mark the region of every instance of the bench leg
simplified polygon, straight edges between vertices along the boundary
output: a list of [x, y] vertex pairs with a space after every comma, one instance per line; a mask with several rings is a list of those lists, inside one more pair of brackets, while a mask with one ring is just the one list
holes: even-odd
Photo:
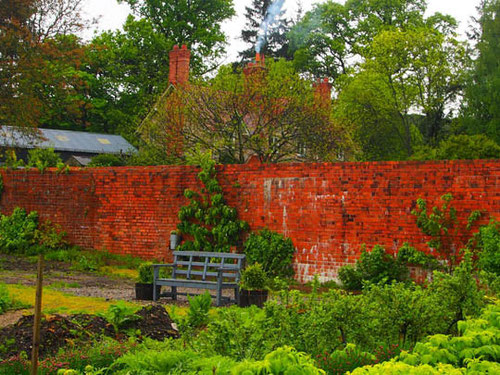
[[237, 287], [234, 289], [235, 293], [235, 302], [239, 307], [240, 302], [240, 298], [239, 287]]
[[172, 300], [177, 300], [177, 287], [172, 286], [171, 289]]

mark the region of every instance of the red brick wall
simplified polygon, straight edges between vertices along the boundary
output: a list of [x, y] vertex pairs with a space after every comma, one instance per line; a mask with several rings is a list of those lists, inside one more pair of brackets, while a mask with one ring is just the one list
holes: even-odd
[[[439, 197], [449, 191], [455, 196], [454, 204], [462, 221], [472, 210], [479, 209], [500, 220], [500, 160], [485, 161], [399, 162], [367, 163], [250, 165], [232, 165], [220, 167], [219, 178], [229, 204], [235, 206], [243, 219], [249, 222], [252, 229], [268, 227], [291, 237], [297, 249], [295, 264], [300, 279], [305, 281], [317, 273], [323, 279], [335, 277], [338, 267], [355, 260], [363, 243], [369, 248], [380, 243], [393, 252], [406, 241], [422, 249], [426, 249], [426, 238], [421, 235], [410, 212], [419, 197], [427, 199], [430, 206], [440, 204]], [[169, 258], [168, 244], [170, 231], [176, 228], [178, 209], [187, 202], [183, 196], [184, 188], [197, 188], [196, 167], [164, 166], [160, 167], [131, 167], [73, 170], [67, 175], [50, 172], [2, 170], [4, 187], [0, 209], [7, 214], [16, 206], [38, 211], [42, 218], [48, 218], [60, 224], [67, 230], [71, 241], [82, 246], [153, 258]]]

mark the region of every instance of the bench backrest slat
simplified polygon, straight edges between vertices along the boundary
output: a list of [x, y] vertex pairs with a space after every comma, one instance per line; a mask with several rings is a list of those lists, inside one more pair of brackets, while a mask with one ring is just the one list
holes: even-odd
[[183, 257], [188, 257], [192, 256], [197, 257], [221, 258], [232, 259], [244, 259], [246, 255], [242, 254], [224, 253], [210, 252], [206, 252], [186, 251], [175, 251], [173, 252], [174, 256]]
[[240, 278], [240, 272], [244, 266], [245, 258], [245, 254], [222, 253], [187, 251], [174, 251], [174, 264], [171, 277], [176, 278], [182, 276], [189, 280], [193, 277], [206, 281], [208, 277], [215, 278], [219, 275], [219, 267], [227, 268], [223, 272], [223, 277], [238, 282]]

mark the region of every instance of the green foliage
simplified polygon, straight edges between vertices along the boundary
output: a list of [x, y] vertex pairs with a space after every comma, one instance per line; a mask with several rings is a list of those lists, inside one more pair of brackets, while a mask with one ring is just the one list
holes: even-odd
[[189, 304], [189, 308], [186, 319], [185, 324], [188, 327], [194, 329], [199, 329], [207, 325], [209, 321], [209, 311], [211, 306], [212, 300], [208, 291], [204, 293], [196, 296], [194, 298], [188, 297]]
[[455, 135], [441, 141], [436, 149], [428, 146], [423, 146], [417, 149], [411, 159], [414, 160], [443, 160], [466, 159], [491, 159], [500, 158], [500, 146], [493, 140], [482, 134], [477, 135]]
[[494, 273], [498, 276], [500, 276], [500, 222], [492, 219], [488, 225], [480, 227], [479, 232], [474, 237], [475, 247], [478, 251], [478, 266], [485, 271]]
[[24, 166], [24, 161], [21, 159], [18, 160], [17, 157], [15, 150], [11, 149], [7, 149], [5, 152], [4, 166], [8, 168], [16, 169]]
[[434, 280], [429, 286], [429, 291], [436, 296], [438, 303], [443, 313], [443, 322], [447, 325], [445, 333], [452, 333], [456, 327], [456, 324], [467, 316], [477, 316], [480, 310], [484, 304], [483, 299], [483, 292], [479, 290], [472, 266], [472, 255], [467, 251], [464, 255], [462, 262], [455, 269], [452, 274], [447, 274], [436, 271], [434, 273]]
[[152, 263], [150, 263], [146, 262], [146, 263], [141, 264], [138, 269], [138, 278], [137, 282], [140, 283], [148, 284], [152, 284], [154, 279]]
[[0, 219], [0, 251], [11, 254], [21, 253], [26, 253], [35, 243], [35, 236], [38, 225], [38, 216], [37, 212], [33, 211], [27, 214], [25, 210], [18, 207], [16, 207], [10, 216], [2, 215]]
[[112, 325], [117, 335], [122, 329], [126, 329], [129, 324], [141, 318], [134, 313], [137, 309], [136, 307], [132, 307], [128, 305], [123, 301], [119, 301], [115, 304], [112, 304], [105, 313], [99, 315], [103, 317]]
[[53, 167], [57, 167], [63, 163], [59, 155], [51, 148], [35, 148], [28, 151], [28, 158], [27, 167], [32, 167], [39, 169], [42, 173], [48, 168]]
[[187, 251], [230, 252], [232, 247], [237, 247], [240, 243], [240, 239], [243, 233], [248, 227], [247, 223], [237, 218], [237, 211], [225, 203], [221, 188], [216, 177], [215, 163], [211, 158], [211, 154], [199, 154], [197, 158], [193, 161], [201, 167], [198, 177], [202, 185], [199, 193], [189, 189], [185, 190], [184, 195], [189, 201], [188, 205], [181, 208], [178, 215], [180, 221], [178, 229], [182, 235], [190, 238], [182, 243], [178, 249]]
[[[103, 375], [103, 372], [99, 372], [98, 368], [106, 368], [125, 353], [134, 350], [137, 344], [132, 341], [128, 341], [120, 342], [107, 337], [103, 337], [83, 346], [77, 345], [69, 345], [63, 348], [55, 355], [40, 359], [39, 364], [39, 374], [48, 375], [60, 374], [67, 375], [73, 374], [98, 375]], [[26, 357], [21, 355], [9, 358], [0, 363], [0, 375], [31, 375], [31, 361]]]
[[127, 353], [113, 364], [112, 368], [117, 375], [163, 374], [198, 374], [209, 375], [215, 373], [227, 374], [235, 364], [235, 361], [229, 358], [217, 356], [211, 357], [204, 357], [198, 353], [188, 350], [184, 350], [180, 349], [176, 350], [165, 349], [165, 348], [153, 350], [147, 348], [136, 352]]
[[318, 366], [324, 370], [329, 374], [336, 375], [341, 375], [347, 372], [366, 365], [373, 364], [375, 360], [375, 356], [369, 353], [361, 351], [354, 344], [348, 344], [344, 349], [333, 351], [330, 355], [326, 352], [322, 355], [318, 354], [316, 359]]
[[397, 259], [399, 262], [410, 265], [415, 265], [431, 270], [438, 269], [442, 268], [442, 267], [438, 260], [434, 256], [430, 255], [418, 250], [407, 243], [404, 243], [402, 247], [398, 250]]
[[63, 228], [58, 224], [52, 223], [49, 219], [40, 223], [37, 228], [34, 235], [34, 241], [39, 245], [48, 251], [58, 249], [65, 248], [69, 245], [65, 239], [67, 233], [61, 229]]
[[443, 203], [440, 209], [435, 206], [429, 211], [425, 200], [419, 198], [416, 203], [418, 208], [412, 210], [412, 214], [417, 217], [417, 225], [424, 234], [432, 237], [427, 243], [431, 249], [434, 249], [438, 258], [445, 261], [449, 271], [452, 271], [459, 259], [461, 248], [465, 246], [470, 238], [470, 231], [473, 224], [481, 215], [479, 211], [474, 211], [469, 215], [467, 226], [461, 226], [457, 218], [457, 214], [456, 210], [450, 203], [454, 198], [449, 192], [441, 197]]
[[86, 166], [91, 167], [104, 167], [121, 166], [125, 165], [125, 162], [122, 157], [117, 155], [111, 154], [99, 154], [99, 155], [92, 157], [90, 163]]
[[425, 341], [416, 345], [412, 353], [402, 353], [400, 357], [401, 361], [411, 365], [428, 364], [434, 366], [441, 364], [449, 364], [459, 368], [466, 367], [471, 360], [478, 359], [481, 361], [499, 362], [500, 358], [500, 326], [499, 322], [500, 310], [498, 303], [497, 304], [488, 306], [479, 319], [464, 320], [459, 322], [458, 327], [459, 336], [453, 337], [454, 336], [437, 335], [431, 336]]
[[6, 287], [3, 283], [0, 283], [0, 315], [6, 312], [12, 305], [12, 301], [10, 296]]
[[255, 263], [248, 266], [242, 271], [240, 284], [240, 288], [246, 290], [267, 290], [269, 282], [267, 275], [259, 263]]
[[466, 86], [462, 124], [463, 130], [470, 134], [483, 134], [500, 145], [500, 134], [498, 130], [498, 126], [500, 119], [500, 99], [497, 94], [500, 89], [500, 71], [498, 67], [498, 61], [500, 57], [500, 48], [497, 42], [500, 31], [500, 2], [496, 0], [486, 0], [481, 2], [478, 8], [479, 15], [473, 35], [476, 43], [475, 51], [478, 55]]
[[244, 245], [244, 251], [249, 264], [259, 263], [270, 278], [279, 277], [284, 278], [293, 276], [294, 272], [292, 265], [295, 248], [291, 239], [287, 238], [280, 234], [263, 228], [260, 232], [250, 234]]
[[285, 346], [286, 347], [279, 348], [265, 356], [264, 360], [255, 362], [251, 361], [246, 361], [238, 365], [232, 369], [232, 374], [239, 375], [277, 374], [278, 375], [292, 374], [315, 375], [326, 374], [323, 370], [317, 368], [314, 362], [306, 353], [298, 352], [293, 348]]
[[221, 355], [230, 357], [238, 360], [247, 359], [261, 359], [268, 353], [275, 348], [275, 343], [267, 338], [264, 326], [263, 326], [266, 316], [263, 310], [253, 306], [246, 308], [241, 308], [233, 306], [219, 310], [217, 314], [208, 325], [206, 329], [200, 333], [199, 340], [191, 344], [207, 355]]
[[408, 279], [408, 271], [405, 265], [399, 259], [387, 254], [384, 248], [379, 245], [375, 245], [371, 252], [363, 250], [360, 257], [356, 262], [355, 266], [344, 266], [339, 269], [338, 275], [343, 284], [343, 287], [348, 290], [361, 290], [364, 283], [385, 283], [395, 281], [402, 281]]

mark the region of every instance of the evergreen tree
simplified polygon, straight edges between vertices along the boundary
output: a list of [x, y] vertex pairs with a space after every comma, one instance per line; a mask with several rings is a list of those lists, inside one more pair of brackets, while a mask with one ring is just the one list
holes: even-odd
[[[239, 53], [243, 61], [253, 60], [256, 52], [255, 49], [259, 34], [261, 25], [268, 15], [268, 8], [276, 0], [252, 0], [252, 5], [246, 8], [245, 17], [247, 21], [245, 27], [241, 33], [241, 39], [249, 45], [249, 48]], [[285, 17], [285, 11], [282, 9], [273, 22], [270, 23], [265, 36], [265, 42], [260, 52], [266, 56], [280, 58], [293, 58], [289, 51], [289, 45], [288, 34], [292, 25], [292, 21]]]
[[500, 143], [500, 94], [500, 46], [499, 42], [500, 34], [500, 0], [484, 0], [480, 7], [480, 17], [478, 21], [479, 30], [476, 31], [476, 35], [478, 55], [466, 92], [466, 106], [464, 110], [464, 123], [465, 131], [470, 134], [484, 134], [496, 141], [494, 142]]

